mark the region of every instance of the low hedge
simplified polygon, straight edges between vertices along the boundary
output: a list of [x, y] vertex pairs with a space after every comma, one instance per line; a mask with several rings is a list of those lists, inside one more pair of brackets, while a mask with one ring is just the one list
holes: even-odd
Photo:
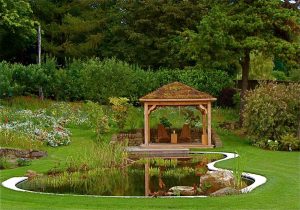
[[49, 59], [41, 65], [34, 64], [26, 66], [19, 64], [12, 64], [5, 62], [0, 62], [0, 77], [1, 81], [0, 88], [0, 98], [23, 95], [36, 95], [40, 94], [42, 89], [44, 97], [53, 99], [74, 101], [79, 100], [91, 100], [103, 103], [108, 103], [110, 97], [127, 97], [133, 102], [137, 102], [138, 98], [170, 82], [178, 81], [202, 91], [207, 92], [217, 97], [222, 89], [233, 85], [232, 80], [226, 72], [217, 70], [206, 70], [195, 67], [181, 70], [179, 69], [162, 69], [155, 71], [150, 69], [144, 70], [137, 66], [131, 65], [113, 58], [102, 60], [96, 58], [84, 61], [80, 60], [73, 60], [70, 64], [63, 68], [58, 68], [54, 59]]

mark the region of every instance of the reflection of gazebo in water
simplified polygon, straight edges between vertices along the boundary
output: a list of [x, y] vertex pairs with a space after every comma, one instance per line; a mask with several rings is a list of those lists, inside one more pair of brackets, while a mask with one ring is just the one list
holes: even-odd
[[[178, 82], [174, 82], [163, 86], [158, 89], [139, 99], [144, 105], [144, 145], [142, 146], [149, 147], [163, 148], [166, 147], [178, 148], [203, 147], [212, 147], [211, 120], [211, 103], [217, 99], [206, 93], [197, 90], [193, 88]], [[173, 134], [169, 135], [166, 130], [166, 129], [162, 127], [158, 127], [158, 138], [166, 139], [170, 139], [167, 143], [163, 144], [158, 139], [158, 143], [150, 143], [151, 136], [150, 135], [150, 121], [149, 119], [151, 112], [155, 110], [158, 106], [193, 106], [197, 108], [201, 112], [202, 116], [202, 130], [201, 135], [199, 132], [199, 139], [201, 139], [201, 143], [197, 142], [181, 142], [180, 138], [190, 138], [190, 129], [184, 125], [178, 140], [177, 142], [177, 134]]]

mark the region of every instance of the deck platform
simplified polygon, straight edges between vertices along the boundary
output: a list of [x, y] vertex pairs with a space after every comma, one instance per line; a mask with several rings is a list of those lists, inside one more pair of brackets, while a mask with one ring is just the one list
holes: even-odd
[[180, 143], [176, 144], [164, 143], [150, 143], [149, 145], [145, 145], [145, 144], [140, 145], [141, 148], [154, 149], [187, 149], [194, 148], [205, 149], [214, 148], [214, 145], [208, 146], [210, 145], [204, 145], [200, 143]]
[[182, 143], [178, 144], [160, 143], [152, 143], [148, 145], [141, 144], [143, 145], [137, 146], [127, 147], [127, 152], [132, 155], [150, 156], [163, 157], [185, 157], [189, 155], [190, 149], [191, 148], [203, 148], [207, 149], [209, 148], [213, 148], [213, 146], [201, 145], [203, 144], [197, 143]]
[[129, 147], [128, 146], [127, 151], [130, 155], [136, 155], [140, 156], [153, 157], [153, 156], [158, 157], [187, 157], [189, 154], [189, 149], [155, 149], [151, 148], [133, 147]]

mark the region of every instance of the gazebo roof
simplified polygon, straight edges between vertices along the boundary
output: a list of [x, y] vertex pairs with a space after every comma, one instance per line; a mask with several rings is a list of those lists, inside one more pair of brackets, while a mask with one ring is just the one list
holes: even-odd
[[217, 99], [207, 93], [199, 91], [191, 87], [186, 85], [179, 82], [174, 82], [163, 86], [152, 92], [140, 98], [141, 103], [142, 102], [151, 101], [214, 101]]

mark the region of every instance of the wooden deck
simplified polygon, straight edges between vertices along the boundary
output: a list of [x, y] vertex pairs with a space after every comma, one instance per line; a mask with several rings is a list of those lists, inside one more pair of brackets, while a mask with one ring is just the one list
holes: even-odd
[[180, 143], [176, 144], [164, 143], [150, 143], [149, 145], [145, 145], [145, 144], [140, 145], [141, 148], [156, 149], [184, 149], [197, 148], [206, 149], [210, 148], [214, 148], [214, 145], [209, 146], [207, 145], [203, 145], [200, 143]]

